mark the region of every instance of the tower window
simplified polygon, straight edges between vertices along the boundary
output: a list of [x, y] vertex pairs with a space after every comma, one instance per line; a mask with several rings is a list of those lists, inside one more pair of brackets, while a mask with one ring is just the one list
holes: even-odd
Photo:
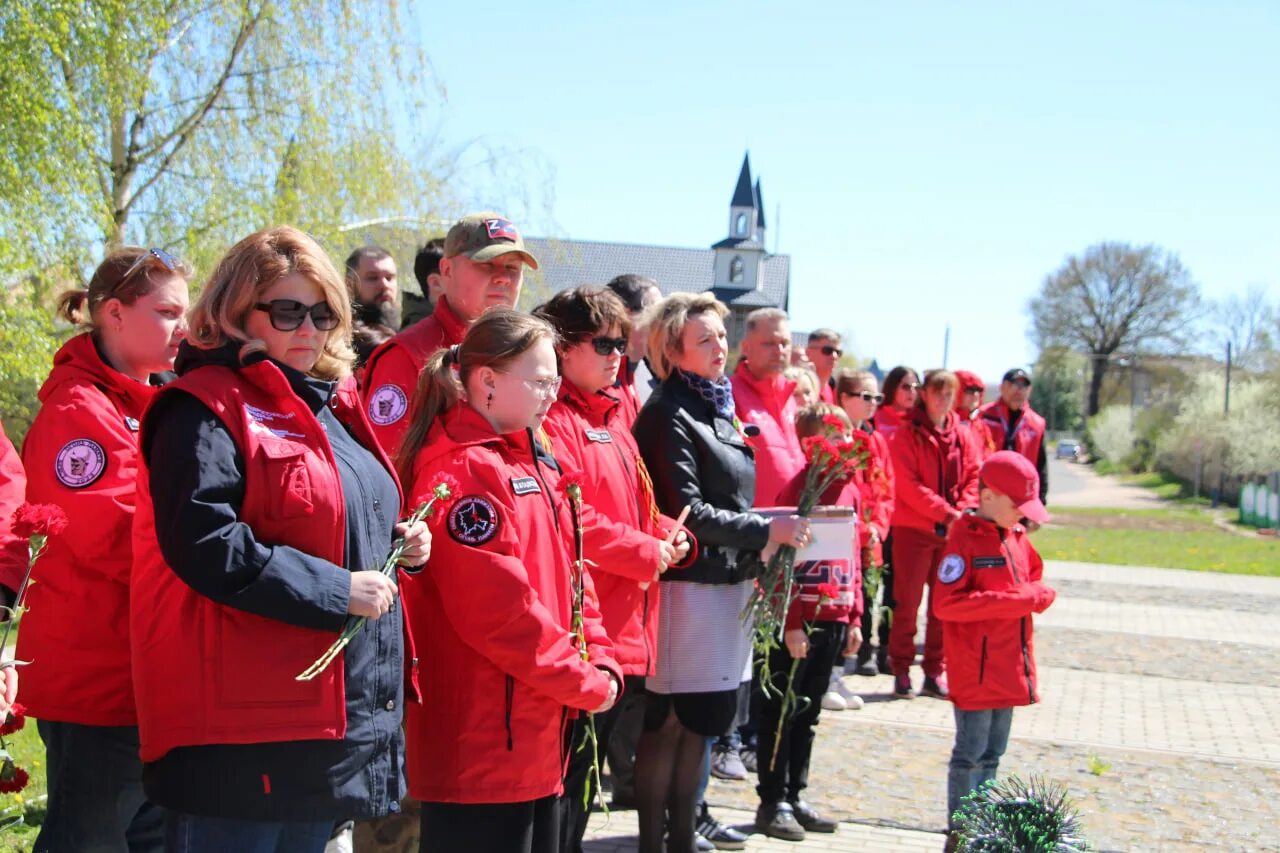
[[746, 234], [748, 217], [745, 213], [739, 213], [736, 218], [735, 223], [735, 234], [741, 236]]
[[743, 260], [740, 256], [736, 256], [730, 261], [729, 274], [729, 278], [732, 283], [739, 283], [743, 282], [745, 269]]

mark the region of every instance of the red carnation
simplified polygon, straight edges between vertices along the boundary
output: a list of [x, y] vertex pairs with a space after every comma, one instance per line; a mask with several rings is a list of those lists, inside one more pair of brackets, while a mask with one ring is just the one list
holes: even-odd
[[827, 414], [822, 416], [821, 422], [824, 426], [833, 431], [839, 433], [845, 432], [849, 427], [845, 420], [834, 414]]
[[62, 508], [55, 504], [38, 504], [24, 503], [13, 513], [12, 531], [16, 536], [29, 539], [34, 536], [54, 536], [62, 533], [68, 525], [68, 519]]
[[[585, 478], [581, 472], [573, 472], [565, 475], [560, 479], [560, 486], [565, 492], [576, 499], [581, 499], [582, 494], [582, 490], [585, 484]], [[576, 496], [572, 493], [573, 489], [577, 491]]]
[[26, 718], [26, 708], [20, 703], [14, 703], [10, 709], [6, 718], [0, 725], [0, 737], [11, 735], [19, 731], [24, 727]]
[[829, 581], [819, 584], [816, 588], [820, 601], [834, 601], [840, 596], [840, 590], [838, 584]]
[[10, 760], [6, 760], [0, 768], [0, 793], [16, 793], [22, 791], [29, 784], [29, 776], [25, 770], [17, 766]]

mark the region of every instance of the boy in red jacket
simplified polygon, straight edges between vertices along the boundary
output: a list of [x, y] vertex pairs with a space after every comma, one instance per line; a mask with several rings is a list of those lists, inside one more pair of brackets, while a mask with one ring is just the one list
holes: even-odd
[[1044, 564], [1026, 536], [1026, 521], [1042, 523], [1049, 517], [1039, 497], [1039, 476], [1032, 462], [1014, 451], [998, 451], [986, 460], [979, 474], [979, 507], [969, 511], [952, 526], [938, 570], [934, 599], [935, 612], [944, 625], [943, 645], [956, 724], [956, 739], [948, 767], [948, 826], [955, 830], [954, 816], [966, 795], [996, 777], [999, 760], [1006, 748], [1014, 707], [1038, 702], [1032, 635], [1032, 613], [1041, 613], [1054, 602], [1055, 591], [1041, 582]]
[[[787, 614], [783, 647], [770, 653], [769, 663], [773, 689], [767, 696], [757, 689], [752, 700], [758, 703], [758, 794], [761, 799], [756, 818], [756, 829], [768, 836], [790, 841], [803, 841], [806, 832], [835, 833], [836, 822], [820, 814], [803, 799], [822, 698], [830, 684], [837, 655], [855, 656], [862, 639], [859, 626], [863, 606], [859, 548], [851, 547], [852, 560], [846, 562], [821, 560], [797, 563], [795, 577], [798, 588]], [[796, 417], [796, 435], [802, 439], [832, 429], [823, 422], [824, 417], [838, 417], [849, 434], [854, 428], [844, 411], [832, 405], [821, 403], [803, 409]], [[819, 504], [852, 508], [857, 517], [861, 494], [855, 477], [835, 481], [822, 496]], [[799, 658], [792, 686], [800, 699], [796, 711], [782, 724], [780, 744], [774, 745], [792, 661]], [[802, 469], [779, 493], [780, 504], [795, 505], [799, 500], [806, 476]]]

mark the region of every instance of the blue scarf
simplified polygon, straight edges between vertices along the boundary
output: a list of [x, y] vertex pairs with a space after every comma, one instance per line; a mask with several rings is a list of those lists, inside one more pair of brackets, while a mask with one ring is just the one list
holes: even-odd
[[718, 380], [713, 381], [684, 371], [677, 368], [673, 371], [686, 385], [708, 403], [719, 416], [731, 422], [735, 420], [735, 405], [731, 381], [727, 376], [723, 376]]

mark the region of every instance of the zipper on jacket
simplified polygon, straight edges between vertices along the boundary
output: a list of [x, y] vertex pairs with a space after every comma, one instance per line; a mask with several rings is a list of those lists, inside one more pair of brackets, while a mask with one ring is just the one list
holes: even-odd
[[978, 684], [982, 684], [985, 676], [985, 668], [988, 654], [987, 650], [988, 644], [988, 636], [984, 635], [982, 639], [981, 648]]
[[[1023, 662], [1024, 678], [1028, 692], [1029, 702], [1034, 705], [1036, 701], [1033, 681], [1031, 674], [1031, 666], [1029, 650], [1027, 646], [1027, 627], [1029, 616], [1023, 616], [1020, 620], [1020, 640]], [[999, 530], [1001, 545], [1008, 558], [1011, 573], [1016, 584], [1021, 582], [1018, 576], [1016, 562], [1005, 538], [1004, 531]]]
[[512, 675], [508, 674], [505, 677], [505, 725], [507, 737], [507, 751], [513, 751], [513, 745], [512, 722], [514, 689], [515, 683]]

